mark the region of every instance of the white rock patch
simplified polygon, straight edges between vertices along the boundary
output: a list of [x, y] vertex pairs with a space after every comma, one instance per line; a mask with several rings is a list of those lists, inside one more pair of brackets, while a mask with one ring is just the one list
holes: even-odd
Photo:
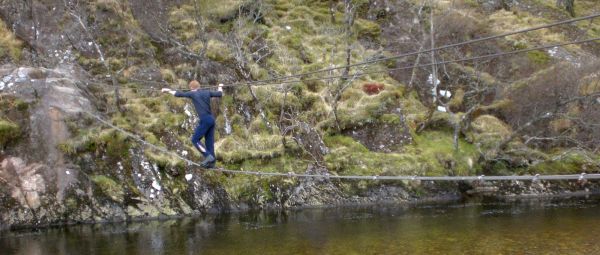
[[160, 191], [161, 189], [161, 187], [159, 183], [155, 180], [152, 182], [152, 187], [157, 190]]

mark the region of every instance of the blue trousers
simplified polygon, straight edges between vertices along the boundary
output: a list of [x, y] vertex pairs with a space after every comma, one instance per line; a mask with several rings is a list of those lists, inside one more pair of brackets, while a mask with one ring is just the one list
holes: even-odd
[[[198, 126], [196, 127], [193, 135], [191, 139], [192, 143], [206, 158], [209, 154], [216, 158], [214, 148], [214, 132], [215, 120], [212, 115], [202, 115], [200, 119]], [[204, 153], [200, 148], [202, 145], [200, 140], [204, 137], [206, 146], [203, 146], [206, 149]]]

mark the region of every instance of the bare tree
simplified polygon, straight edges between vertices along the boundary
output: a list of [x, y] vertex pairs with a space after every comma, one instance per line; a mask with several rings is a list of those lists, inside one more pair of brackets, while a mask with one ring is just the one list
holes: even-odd
[[556, 2], [556, 6], [560, 8], [565, 8], [566, 11], [573, 17], [575, 17], [575, 0], [557, 0]]
[[[408, 89], [412, 91], [414, 84], [414, 82], [416, 79], [418, 68], [420, 64], [422, 54], [418, 53], [415, 60], [411, 73], [410, 79], [408, 83]], [[425, 5], [425, 1], [422, 1], [421, 5], [420, 6], [414, 16], [418, 19], [416, 20], [420, 20], [422, 19], [423, 9]], [[420, 52], [424, 49], [425, 43], [425, 41], [421, 41], [419, 44], [418, 52]], [[422, 34], [424, 39], [425, 37], [426, 32], [423, 26], [419, 25]], [[413, 33], [408, 33], [415, 41], [420, 41], [411, 34]]]
[[[250, 69], [252, 65], [260, 66], [266, 58], [272, 54], [272, 46], [267, 43], [264, 37], [266, 31], [262, 31], [254, 26], [262, 17], [265, 6], [261, 1], [257, 1], [257, 6], [248, 13], [244, 14], [244, 10], [240, 7], [238, 10], [238, 18], [232, 31], [227, 35], [229, 40], [235, 61], [236, 69], [243, 79], [248, 81], [253, 79]], [[267, 118], [267, 113], [264, 106], [258, 98], [252, 86], [253, 85], [247, 84], [247, 87], [260, 116], [267, 128], [272, 129], [272, 125]], [[244, 39], [253, 38], [249, 42]]]
[[[141, 26], [153, 41], [171, 47], [171, 49], [177, 52], [182, 56], [195, 62], [197, 68], [206, 60], [205, 54], [207, 50], [209, 38], [206, 29], [207, 25], [201, 12], [199, 0], [193, 0], [194, 11], [191, 15], [194, 20], [194, 25], [197, 30], [194, 34], [194, 38], [189, 38], [188, 41], [192, 41], [197, 40], [202, 42], [202, 46], [196, 51], [190, 49], [188, 42], [180, 40], [176, 35], [168, 21], [168, 6], [169, 2], [165, 3], [161, 0], [129, 0], [133, 16], [139, 21]], [[197, 69], [193, 76], [197, 76]], [[148, 8], [149, 4], [153, 8]]]
[[343, 74], [344, 80], [349, 75], [350, 69], [352, 49], [353, 28], [355, 17], [355, 13], [356, 7], [352, 0], [344, 0], [344, 11], [345, 9], [344, 18], [344, 30], [346, 46], [346, 63], [347, 67], [344, 69]]
[[[431, 68], [431, 76], [432, 94], [432, 105], [436, 106], [435, 105], [437, 102], [438, 86], [439, 82], [438, 81], [437, 68], [435, 55], [435, 51], [431, 51], [430, 53], [431, 63], [432, 63]], [[431, 49], [435, 48], [435, 37], [434, 14], [433, 12], [434, 8], [434, 4], [433, 0], [430, 0], [430, 6], [431, 10], [430, 17], [430, 43]]]
[[598, 99], [600, 95], [600, 91], [582, 92], [582, 78], [591, 72], [595, 72], [598, 65], [587, 63], [577, 67], [569, 63], [565, 63], [555, 67], [543, 75], [539, 75], [513, 91], [508, 96], [514, 106], [504, 111], [504, 115], [507, 120], [514, 128], [513, 133], [498, 145], [498, 149], [505, 149], [508, 144], [516, 138], [525, 134], [527, 144], [543, 148], [547, 148], [555, 146], [567, 146], [585, 147], [592, 150], [597, 150], [599, 146], [598, 134], [595, 130], [600, 126], [600, 115], [596, 112], [600, 107], [598, 107]]
[[[348, 88], [352, 86], [353, 82], [359, 77], [360, 77], [362, 72], [367, 68], [367, 65], [363, 65], [360, 69], [353, 74], [349, 79], [341, 78], [342, 79], [337, 79], [331, 83], [332, 84], [328, 87], [328, 91], [330, 96], [330, 104], [332, 108], [332, 113], [334, 117], [335, 125], [338, 132], [342, 131], [341, 129], [338, 109], [340, 100], [343, 94]], [[371, 58], [367, 58], [367, 62]], [[348, 75], [343, 75], [344, 78]]]

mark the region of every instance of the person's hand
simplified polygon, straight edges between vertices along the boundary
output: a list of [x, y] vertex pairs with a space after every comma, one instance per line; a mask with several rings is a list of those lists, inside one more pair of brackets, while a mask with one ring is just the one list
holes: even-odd
[[161, 92], [166, 93], [171, 93], [169, 94], [175, 95], [176, 93], [177, 92], [168, 88], [163, 88], [162, 87]]
[[222, 92], [223, 90], [223, 86], [224, 86], [221, 82], [218, 86], [218, 91]]

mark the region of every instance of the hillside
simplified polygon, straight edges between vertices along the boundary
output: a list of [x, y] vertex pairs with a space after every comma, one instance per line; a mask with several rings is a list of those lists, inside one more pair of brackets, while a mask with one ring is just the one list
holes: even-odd
[[[185, 89], [192, 78], [213, 90], [218, 83], [225, 83], [224, 97], [212, 102], [217, 116], [216, 148], [219, 168], [286, 173], [327, 173], [335, 175], [423, 176], [557, 174], [594, 173], [600, 171], [600, 60], [600, 43], [596, 41], [528, 51], [491, 58], [451, 62], [455, 60], [600, 37], [600, 17], [437, 51], [394, 58], [390, 57], [547, 24], [600, 13], [600, 4], [595, 0], [577, 0], [572, 14], [552, 0], [466, 0], [444, 1], [331, 0], [325, 1], [163, 0], [25, 1], [0, 0], [0, 212], [3, 226], [155, 217], [238, 209], [397, 201], [450, 194], [474, 188], [471, 183], [459, 184], [413, 182], [341, 181], [235, 175], [206, 171], [145, 144], [97, 121], [90, 112], [158, 147], [165, 148], [195, 162], [203, 161], [189, 140], [197, 121], [191, 102], [160, 93], [160, 88]], [[557, 187], [553, 184], [516, 184], [522, 192], [545, 192]], [[282, 78], [327, 68], [332, 70], [289, 79]], [[580, 190], [591, 186], [567, 184], [563, 189]], [[367, 61], [374, 63], [347, 68], [343, 66]]]

